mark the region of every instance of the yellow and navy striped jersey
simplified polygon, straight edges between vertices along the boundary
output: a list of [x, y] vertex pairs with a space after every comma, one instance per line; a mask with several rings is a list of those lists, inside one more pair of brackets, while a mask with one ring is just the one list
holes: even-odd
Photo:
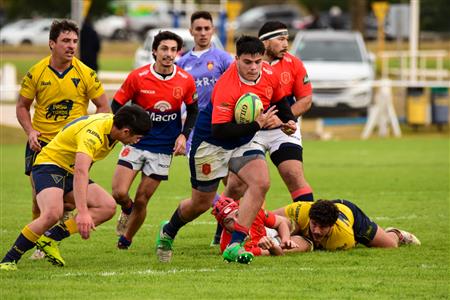
[[91, 157], [93, 162], [100, 160], [106, 157], [118, 141], [110, 141], [108, 136], [111, 132], [113, 124], [113, 114], [105, 113], [101, 113], [88, 116], [84, 116], [77, 119], [66, 125], [61, 132], [57, 134], [53, 140], [41, 150], [36, 159], [34, 165], [45, 164], [55, 164], [73, 174], [74, 170], [75, 158], [77, 152], [85, 153]]
[[[356, 243], [353, 230], [354, 218], [353, 214], [350, 208], [341, 203], [335, 203], [339, 210], [339, 216], [337, 222], [332, 227], [328, 235], [321, 241], [319, 245], [315, 245], [315, 248], [329, 250], [343, 250], [355, 247]], [[309, 211], [313, 202], [303, 202], [299, 201], [285, 207], [285, 213], [288, 218], [295, 223], [300, 231], [299, 234], [312, 240], [309, 229], [310, 227]]]
[[23, 79], [21, 86], [20, 94], [24, 97], [35, 101], [33, 120], [33, 128], [41, 133], [40, 139], [48, 143], [66, 124], [79, 117], [87, 114], [89, 100], [101, 96], [104, 92], [102, 85], [98, 79], [96, 72], [91, 69], [74, 57], [72, 61], [72, 65], [62, 73], [58, 72], [50, 66], [50, 55], [31, 67]]

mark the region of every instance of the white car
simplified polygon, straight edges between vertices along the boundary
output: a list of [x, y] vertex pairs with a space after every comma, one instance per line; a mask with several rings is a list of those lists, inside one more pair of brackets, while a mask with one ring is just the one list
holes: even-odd
[[98, 20], [94, 23], [94, 27], [97, 32], [100, 36], [108, 39], [117, 40], [126, 40], [129, 35], [127, 28], [127, 22], [125, 17], [121, 16], [111, 15]]
[[53, 21], [53, 19], [36, 19], [34, 20], [28, 19], [24, 20], [21, 20], [14, 23], [16, 25], [5, 26], [0, 33], [1, 39], [2, 44], [10, 44], [15, 46], [24, 44], [41, 45], [48, 45], [50, 28]]
[[[188, 29], [180, 28], [165, 28], [163, 29], [152, 29], [148, 31], [143, 45], [136, 50], [134, 67], [137, 68], [147, 64], [153, 63], [154, 59], [152, 55], [152, 45], [155, 34], [156, 35], [161, 31], [170, 31], [178, 35], [182, 38], [184, 43], [182, 49], [179, 54], [178, 58], [188, 51], [192, 49], [195, 45], [194, 40], [190, 33]], [[216, 47], [223, 50], [224, 48], [221, 42], [218, 37], [214, 34], [212, 38], [212, 42], [214, 45]]]
[[291, 48], [291, 53], [301, 59], [304, 64], [313, 87], [313, 104], [317, 107], [345, 107], [353, 109], [363, 109], [368, 107], [371, 102], [372, 96], [372, 82], [374, 78], [373, 54], [367, 52], [362, 36], [359, 32], [323, 30], [311, 30], [297, 33]]

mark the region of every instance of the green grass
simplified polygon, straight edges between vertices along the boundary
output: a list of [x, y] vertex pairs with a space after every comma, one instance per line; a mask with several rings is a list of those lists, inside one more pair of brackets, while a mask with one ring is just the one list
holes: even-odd
[[[154, 241], [160, 221], [169, 218], [179, 201], [190, 194], [190, 188], [186, 158], [176, 158], [173, 163], [170, 181], [162, 184], [149, 204], [146, 222], [136, 236], [129, 251], [115, 250], [116, 237], [114, 231], [116, 218], [100, 226], [88, 241], [84, 241], [77, 235], [65, 240], [60, 248], [68, 266], [61, 268], [54, 267], [44, 261], [29, 261], [27, 252], [19, 264], [19, 272], [0, 272], [0, 299], [80, 299], [84, 298], [95, 299], [226, 299], [316, 299], [448, 299], [449, 290], [449, 142], [447, 137], [409, 137], [401, 139], [375, 139], [367, 141], [305, 141], [305, 173], [314, 190], [316, 198], [343, 198], [351, 200], [357, 204], [382, 227], [395, 226], [414, 232], [422, 241], [422, 246], [386, 250], [361, 247], [345, 252], [317, 252], [279, 257], [257, 257], [251, 265], [223, 264], [217, 249], [208, 247], [216, 225], [208, 212], [181, 230], [175, 242], [175, 251], [172, 263], [165, 265], [157, 263], [154, 251]], [[7, 251], [23, 226], [30, 220], [30, 190], [28, 179], [22, 174], [23, 162], [23, 145], [1, 145], [0, 234], [1, 256]], [[267, 208], [273, 209], [290, 203], [289, 195], [273, 167], [271, 171], [272, 185], [267, 198]], [[92, 168], [92, 178], [109, 191], [118, 149], [106, 159]]]

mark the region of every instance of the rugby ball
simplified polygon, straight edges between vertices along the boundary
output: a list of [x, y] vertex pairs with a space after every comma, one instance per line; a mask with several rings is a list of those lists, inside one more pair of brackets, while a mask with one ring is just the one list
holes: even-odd
[[263, 109], [263, 105], [261, 100], [256, 94], [250, 93], [246, 93], [239, 98], [235, 105], [234, 112], [236, 123], [241, 124], [245, 124], [253, 122], [259, 115]]

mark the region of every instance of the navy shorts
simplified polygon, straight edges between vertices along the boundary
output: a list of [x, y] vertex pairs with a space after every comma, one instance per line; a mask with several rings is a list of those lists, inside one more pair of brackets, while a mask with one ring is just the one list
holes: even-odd
[[346, 200], [334, 200], [331, 202], [337, 203], [341, 203], [348, 207], [352, 212], [354, 217], [353, 232], [354, 230], [355, 241], [369, 247], [369, 244], [374, 238], [378, 228], [378, 225], [369, 218], [365, 214], [359, 207], [352, 203]]
[[[29, 144], [27, 141], [25, 152], [25, 173], [28, 177], [30, 175], [34, 162], [39, 152], [35, 151], [31, 149]], [[39, 142], [42, 148], [48, 144], [46, 142], [39, 140]]]
[[[73, 190], [73, 174], [58, 166], [46, 164], [32, 166], [32, 178], [35, 188], [37, 194], [46, 188], [50, 188], [55, 187], [64, 190], [64, 195], [65, 195]], [[89, 184], [95, 183], [89, 179]]]

